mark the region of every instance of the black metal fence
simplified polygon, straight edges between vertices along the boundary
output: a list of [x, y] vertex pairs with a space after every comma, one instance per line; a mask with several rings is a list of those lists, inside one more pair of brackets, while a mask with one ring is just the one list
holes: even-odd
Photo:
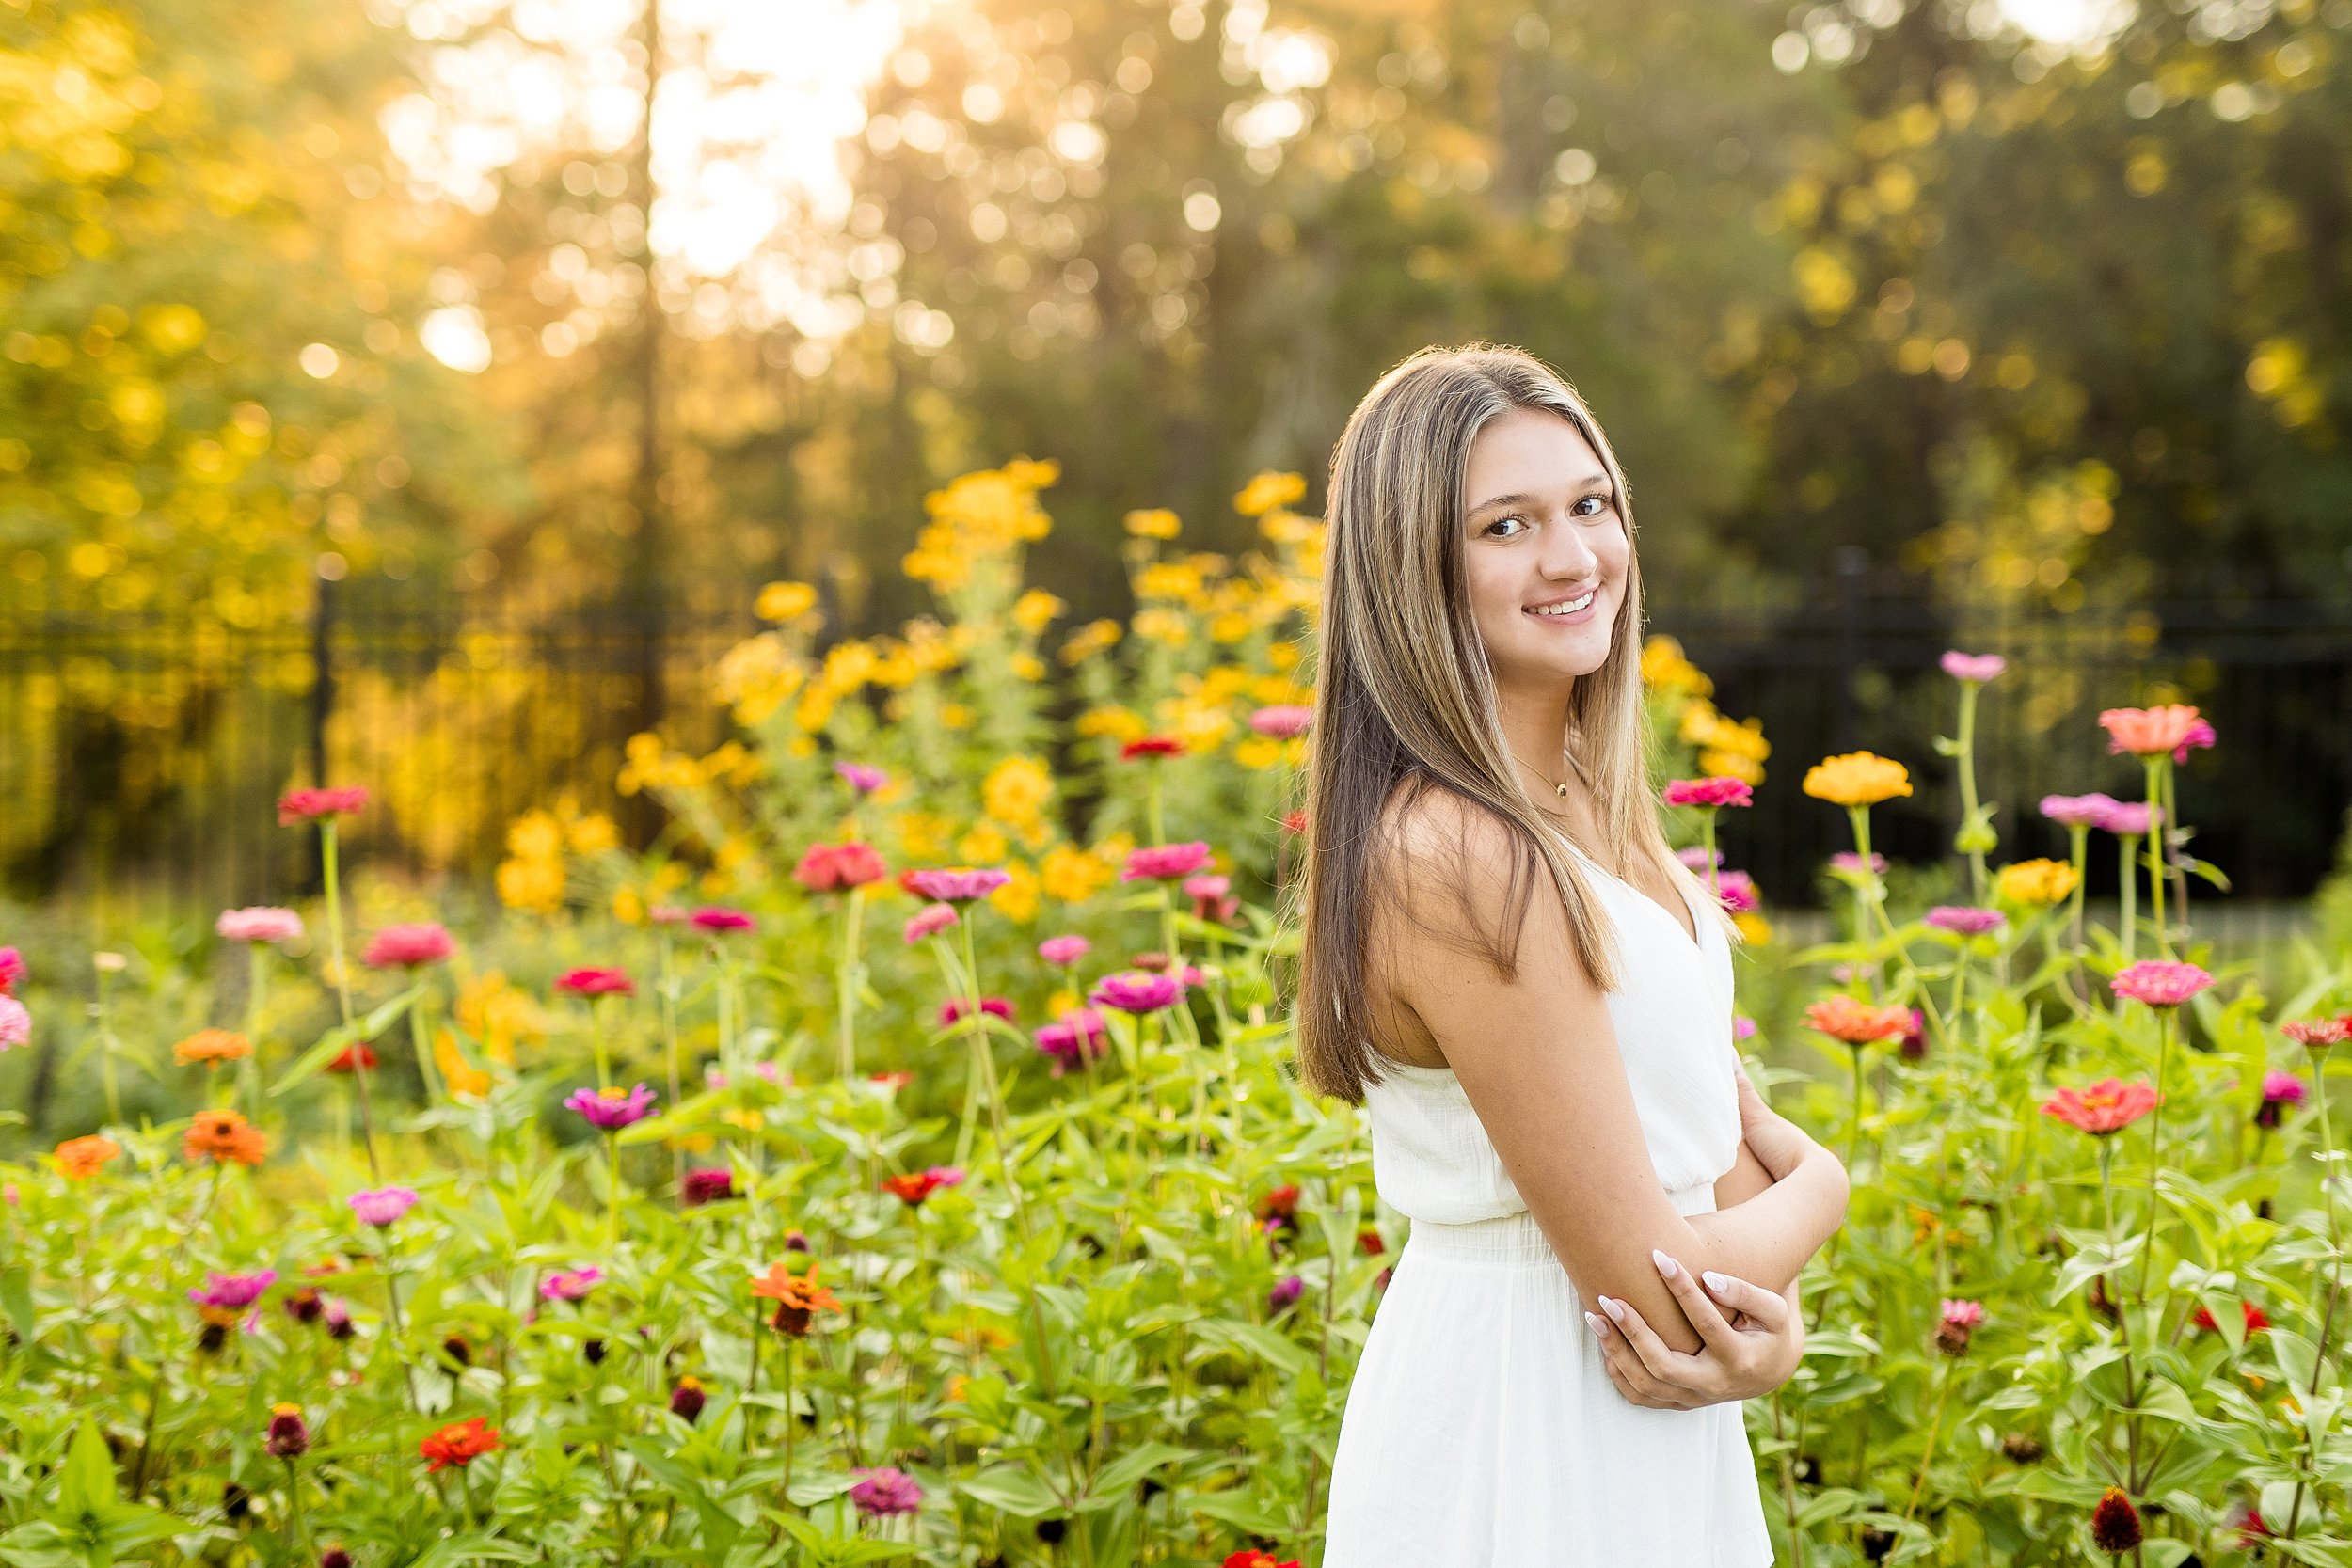
[[[279, 790], [310, 780], [322, 736], [332, 779], [368, 782], [384, 800], [358, 831], [355, 853], [411, 868], [485, 873], [514, 816], [568, 792], [584, 807], [612, 810], [623, 743], [643, 717], [647, 664], [659, 672], [673, 731], [689, 745], [722, 734], [705, 682], [710, 666], [753, 623], [674, 620], [656, 634], [628, 610], [518, 624], [448, 599], [431, 604], [355, 604], [318, 624], [221, 629], [161, 618], [0, 625], [0, 880], [21, 897], [69, 888], [134, 886], [218, 902], [284, 895], [308, 875], [295, 837], [276, 829], [271, 805]], [[2200, 856], [2224, 867], [2247, 900], [2302, 897], [2324, 874], [2352, 802], [2352, 613], [2234, 596], [2013, 619], [1922, 597], [1915, 584], [1851, 571], [1752, 597], [1652, 604], [1652, 629], [1675, 636], [1715, 684], [1714, 702], [1732, 718], [1759, 717], [1773, 749], [1756, 807], [1724, 822], [1726, 853], [1783, 906], [1811, 902], [1815, 869], [1846, 835], [1844, 814], [1801, 794], [1803, 769], [1822, 755], [1865, 747], [1909, 762], [1918, 793], [1877, 811], [1879, 845], [1899, 859], [1932, 862], [1946, 851], [1957, 810], [1951, 768], [1931, 743], [1953, 728], [1954, 686], [1935, 666], [1947, 647], [2007, 654], [2014, 668], [1985, 692], [1977, 734], [1981, 794], [1999, 802], [2004, 855], [2062, 851], [2063, 838], [2033, 811], [2045, 792], [2137, 794], [2137, 766], [2107, 754], [2098, 709], [2166, 699], [2197, 702], [2217, 724], [2220, 743], [2184, 769], [2181, 802]]]

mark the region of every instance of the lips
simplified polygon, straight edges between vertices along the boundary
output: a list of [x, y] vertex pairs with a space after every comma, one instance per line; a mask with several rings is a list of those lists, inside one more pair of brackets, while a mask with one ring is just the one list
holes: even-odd
[[1541, 605], [1522, 607], [1524, 612], [1543, 618], [1568, 618], [1588, 610], [1597, 601], [1597, 586], [1578, 595], [1549, 601]]

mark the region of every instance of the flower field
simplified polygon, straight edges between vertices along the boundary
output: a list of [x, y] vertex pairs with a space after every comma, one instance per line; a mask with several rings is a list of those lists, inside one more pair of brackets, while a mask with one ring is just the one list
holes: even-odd
[[[1291, 1069], [1281, 896], [1311, 826], [1292, 811], [1307, 736], [1321, 532], [1295, 475], [1260, 475], [1234, 500], [1263, 542], [1241, 561], [1185, 551], [1172, 513], [1127, 518], [1135, 617], [1073, 626], [1023, 576], [1055, 468], [1024, 460], [943, 489], [906, 568], [939, 607], [892, 638], [826, 641], [811, 589], [780, 582], [715, 675], [737, 737], [700, 756], [640, 736], [618, 785], [658, 803], [666, 830], [644, 854], [567, 801], [515, 823], [496, 915], [463, 919], [390, 882], [344, 877], [337, 833], [372, 805], [365, 779], [288, 793], [278, 818], [323, 848], [322, 894], [296, 906], [208, 911], [199, 941], [152, 933], [90, 958], [52, 932], [0, 932], [0, 1047], [53, 1074], [72, 1117], [0, 1174], [0, 1560], [26, 1568], [130, 1561], [449, 1567], [459, 1562], [1311, 1565], [1348, 1376], [1406, 1232], [1375, 1201], [1362, 1116], [1304, 1093]], [[1955, 732], [1935, 760], [1853, 754], [1785, 768], [1664, 638], [1643, 658], [1671, 834], [1740, 917], [1743, 1044], [1770, 1098], [1844, 1155], [1854, 1180], [1849, 1225], [1807, 1271], [1804, 1369], [1747, 1416], [1784, 1563], [2352, 1562], [2352, 1436], [2345, 1433], [2338, 1133], [2324, 1086], [2352, 1021], [2352, 975], [2307, 947], [2286, 995], [2214, 958], [2192, 916], [2207, 875], [2177, 818], [2174, 774], [2224, 736], [2180, 705], [2108, 710], [2114, 773], [2024, 812], [1978, 799], [1971, 749], [1978, 705], [2002, 700], [1999, 657], [1950, 654]], [[1796, 950], [1718, 845], [1719, 818], [1780, 787], [1849, 814], [1854, 847], [1832, 863], [1834, 940]], [[1963, 810], [1947, 863], [1901, 879], [1870, 845], [1870, 812], [1928, 766], [1956, 769]], [[2090, 917], [2083, 876], [2094, 833], [2123, 847], [2117, 928]]]

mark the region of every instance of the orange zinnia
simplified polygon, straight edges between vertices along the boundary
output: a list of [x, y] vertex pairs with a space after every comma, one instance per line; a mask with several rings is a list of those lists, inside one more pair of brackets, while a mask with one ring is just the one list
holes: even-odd
[[2110, 1076], [2078, 1091], [2060, 1087], [2040, 1109], [2095, 1137], [2118, 1132], [2153, 1110], [2160, 1098], [2153, 1085], [2144, 1081], [2122, 1082]]
[[477, 1458], [501, 1448], [501, 1436], [497, 1430], [488, 1428], [485, 1418], [477, 1417], [443, 1427], [420, 1442], [420, 1454], [430, 1461], [429, 1472], [451, 1465], [465, 1467]]
[[1858, 1046], [1907, 1034], [1912, 1022], [1908, 1008], [1878, 1006], [1841, 993], [1809, 1005], [1805, 1011], [1806, 1022], [1816, 1030], [1851, 1045]]
[[2201, 717], [2195, 705], [2173, 704], [2149, 708], [2117, 708], [2101, 711], [2099, 721], [2108, 731], [2112, 752], [2132, 753], [2145, 758], [2171, 752], [2183, 744]]
[[813, 1312], [818, 1308], [838, 1309], [839, 1304], [830, 1291], [817, 1285], [818, 1266], [813, 1259], [806, 1276], [794, 1275], [785, 1261], [772, 1262], [765, 1275], [755, 1278], [751, 1289], [755, 1296], [778, 1302], [772, 1323], [775, 1328], [797, 1338], [809, 1333]]
[[62, 1171], [69, 1179], [79, 1180], [91, 1176], [121, 1152], [119, 1145], [108, 1137], [93, 1134], [66, 1140], [56, 1147], [55, 1156]]
[[175, 1059], [183, 1064], [202, 1063], [210, 1069], [223, 1062], [239, 1060], [251, 1054], [252, 1046], [243, 1034], [210, 1026], [176, 1043], [173, 1049]]
[[210, 1159], [217, 1162], [259, 1165], [267, 1152], [267, 1140], [260, 1131], [251, 1127], [241, 1114], [232, 1110], [212, 1109], [195, 1114], [183, 1145], [185, 1157], [191, 1160]]

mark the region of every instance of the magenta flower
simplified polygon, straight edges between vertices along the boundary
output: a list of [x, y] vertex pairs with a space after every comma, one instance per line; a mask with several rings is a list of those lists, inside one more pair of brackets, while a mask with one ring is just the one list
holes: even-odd
[[2154, 806], [2144, 802], [2113, 802], [2106, 808], [2097, 825], [2117, 836], [2147, 836], [2159, 814]]
[[928, 868], [912, 872], [905, 879], [907, 885], [925, 897], [952, 905], [973, 901], [985, 897], [1010, 880], [1009, 874], [1000, 869], [954, 867], [950, 868]]
[[1941, 667], [1947, 674], [1963, 681], [1981, 684], [1997, 678], [2006, 669], [2006, 659], [2000, 655], [1972, 655], [1955, 650], [1945, 652], [1940, 660]]
[[2109, 983], [2115, 995], [2139, 1001], [2148, 1006], [2160, 1008], [2177, 1006], [2214, 983], [2214, 976], [2201, 966], [2191, 963], [2162, 960], [2141, 960], [2118, 973]]
[[910, 1476], [895, 1467], [882, 1466], [862, 1469], [856, 1472], [863, 1478], [850, 1488], [849, 1495], [860, 1513], [870, 1517], [883, 1517], [915, 1513], [919, 1508], [924, 1496], [923, 1488]]
[[305, 927], [299, 915], [292, 910], [274, 907], [249, 907], [221, 911], [215, 922], [215, 933], [226, 940], [262, 943], [277, 943], [298, 940], [303, 936]]
[[1091, 950], [1091, 943], [1086, 937], [1074, 934], [1066, 934], [1048, 939], [1040, 944], [1038, 950], [1039, 956], [1048, 963], [1066, 968], [1074, 965]]
[[1195, 841], [1186, 843], [1148, 847], [1129, 852], [1121, 877], [1122, 880], [1154, 879], [1176, 880], [1207, 869], [1212, 862], [1212, 851], [1205, 842]]
[[1298, 1301], [1304, 1292], [1305, 1283], [1300, 1275], [1292, 1274], [1274, 1285], [1268, 1296], [1269, 1312], [1279, 1313]]
[[575, 1269], [556, 1271], [548, 1275], [539, 1286], [539, 1293], [544, 1300], [577, 1302], [584, 1298], [602, 1278], [601, 1269], [595, 1265], [586, 1265]]
[[2280, 1123], [2287, 1107], [2304, 1104], [2308, 1092], [2307, 1085], [2293, 1073], [2273, 1069], [2265, 1073], [2261, 1086], [2262, 1100], [2253, 1118], [2257, 1127], [2275, 1130]]
[[387, 1227], [395, 1223], [419, 1201], [419, 1194], [401, 1185], [357, 1192], [347, 1201], [362, 1223], [380, 1227]]
[[31, 1016], [24, 1005], [10, 996], [0, 993], [0, 1052], [29, 1043], [31, 1032]]
[[1122, 971], [1104, 976], [1094, 989], [1089, 1000], [1138, 1017], [1175, 1006], [1183, 998], [1184, 984], [1173, 975], [1137, 971]]
[[602, 967], [588, 967], [568, 971], [554, 981], [552, 989], [557, 991], [592, 998], [607, 994], [632, 995], [635, 990], [634, 983], [625, 972], [617, 968]]
[[188, 1298], [201, 1308], [206, 1308], [209, 1321], [212, 1312], [232, 1315], [252, 1307], [278, 1278], [276, 1270], [266, 1270], [246, 1274], [222, 1274], [207, 1272], [207, 1285], [201, 1288], [190, 1288]]
[[1711, 853], [1703, 846], [1690, 846], [1677, 851], [1677, 859], [1688, 869], [1698, 875], [1704, 876], [1710, 868], [1721, 866], [1723, 857], [1720, 850]]
[[2005, 924], [2006, 916], [1999, 911], [1977, 907], [1956, 906], [1935, 906], [1926, 913], [1925, 922], [1931, 927], [1959, 935], [1973, 936], [1984, 934]]
[[739, 910], [724, 907], [708, 907], [693, 911], [688, 922], [696, 928], [713, 934], [722, 934], [750, 930], [755, 925], [754, 917]]
[[856, 794], [862, 797], [879, 791], [888, 783], [888, 774], [881, 768], [848, 761], [835, 761], [833, 770], [849, 784]]
[[2050, 795], [2042, 798], [2039, 808], [2045, 817], [2063, 826], [2104, 826], [2109, 811], [2120, 803], [2105, 793], [2095, 792], [2080, 796]]
[[1716, 883], [1719, 899], [1724, 908], [1733, 912], [1751, 912], [1760, 907], [1760, 895], [1750, 874], [1742, 870], [1726, 869], [1716, 872]]
[[731, 1169], [724, 1167], [698, 1167], [687, 1169], [683, 1178], [681, 1202], [690, 1207], [731, 1198], [735, 1196]]
[[1746, 781], [1735, 777], [1719, 775], [1702, 778], [1672, 781], [1664, 788], [1663, 799], [1665, 805], [1714, 808], [1752, 805], [1752, 788]]
[[1231, 919], [1240, 907], [1238, 898], [1231, 895], [1231, 879], [1215, 873], [1187, 877], [1182, 885], [1183, 892], [1193, 900], [1195, 917], [1204, 921], [1223, 922]]
[[1884, 856], [1874, 851], [1867, 857], [1867, 868], [1864, 858], [1855, 851], [1839, 851], [1832, 854], [1829, 861], [1830, 867], [1833, 873], [1851, 879], [1866, 873], [1883, 876], [1889, 868], [1889, 863]]
[[601, 1090], [578, 1089], [564, 1101], [564, 1106], [577, 1112], [593, 1125], [608, 1132], [616, 1132], [640, 1120], [651, 1114], [656, 1095], [641, 1081], [625, 1094], [620, 1088], [609, 1086]]
[[425, 964], [446, 960], [453, 951], [453, 942], [446, 928], [435, 921], [389, 925], [376, 931], [362, 953], [361, 962], [374, 968], [404, 967], [412, 970]]
[[[981, 1012], [1010, 1022], [1015, 1018], [1013, 1006], [1009, 1000], [999, 996], [987, 996], [980, 999], [979, 1007]], [[965, 1015], [965, 1003], [960, 998], [949, 998], [941, 1006], [940, 1020], [943, 1027], [956, 1023]]]
[[1985, 1309], [1979, 1301], [1939, 1298], [1939, 1322], [1935, 1336], [1937, 1347], [1945, 1354], [1954, 1356], [1964, 1354], [1968, 1348], [1974, 1328], [1981, 1324], [1985, 1318]]
[[658, 927], [666, 927], [686, 924], [690, 917], [689, 911], [680, 906], [666, 904], [658, 904], [647, 910], [648, 922]]
[[1311, 707], [1293, 705], [1278, 705], [1259, 708], [1251, 714], [1248, 722], [1253, 733], [1271, 738], [1287, 739], [1298, 736], [1311, 725], [1313, 715]]
[[2209, 721], [2201, 717], [2192, 721], [2187, 732], [2171, 754], [2176, 765], [2185, 764], [2191, 748], [2212, 748], [2217, 739], [2215, 730]]
[[1735, 1015], [1733, 1022], [1733, 1033], [1735, 1040], [1743, 1040], [1753, 1037], [1757, 1032], [1758, 1026], [1756, 1021], [1743, 1015]]
[[1057, 1077], [1070, 1069], [1102, 1057], [1107, 1046], [1106, 1024], [1101, 1013], [1093, 1008], [1078, 1008], [1036, 1031], [1034, 1037], [1038, 1050], [1052, 1059], [1051, 1074]]
[[927, 905], [904, 924], [903, 934], [905, 942], [911, 945], [958, 924], [961, 917], [952, 904], [941, 902]]
[[13, 946], [0, 947], [0, 996], [12, 995], [18, 984], [22, 982], [26, 973], [26, 967], [18, 949]]

